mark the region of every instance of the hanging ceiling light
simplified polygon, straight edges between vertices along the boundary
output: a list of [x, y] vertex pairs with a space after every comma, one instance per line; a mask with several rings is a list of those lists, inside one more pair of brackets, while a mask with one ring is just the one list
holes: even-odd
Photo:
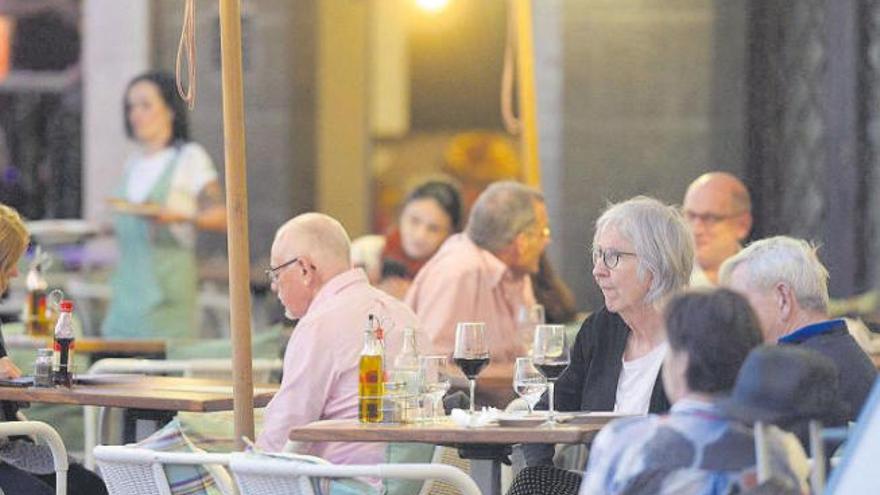
[[438, 12], [444, 9], [448, 4], [450, 0], [415, 0], [418, 7], [426, 11], [431, 12]]

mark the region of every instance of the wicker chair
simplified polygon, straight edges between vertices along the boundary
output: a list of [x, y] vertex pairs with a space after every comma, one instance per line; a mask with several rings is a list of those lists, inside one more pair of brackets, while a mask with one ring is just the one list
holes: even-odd
[[45, 442], [52, 451], [54, 467], [56, 475], [56, 495], [67, 495], [67, 486], [68, 458], [66, 449], [60, 436], [52, 427], [45, 423], [36, 421], [11, 421], [0, 423], [0, 437], [21, 436], [29, 436], [41, 442]]
[[476, 483], [459, 469], [447, 465], [433, 464], [387, 464], [365, 465], [337, 465], [310, 463], [299, 461], [294, 457], [284, 458], [293, 454], [277, 454], [270, 456], [254, 454], [240, 454], [236, 453], [231, 455], [230, 467], [238, 485], [241, 495], [274, 495], [280, 493], [299, 495], [315, 495], [312, 480], [328, 478], [351, 478], [364, 477], [427, 480], [440, 480], [453, 486], [463, 495], [481, 495]]

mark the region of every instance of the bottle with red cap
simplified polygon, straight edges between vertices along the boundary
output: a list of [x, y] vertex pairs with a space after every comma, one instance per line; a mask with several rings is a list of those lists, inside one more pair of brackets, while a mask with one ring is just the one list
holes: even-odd
[[73, 380], [73, 359], [75, 335], [74, 335], [72, 318], [73, 304], [72, 300], [63, 300], [60, 304], [60, 313], [55, 327], [54, 340], [54, 365], [55, 369], [54, 374], [56, 384], [71, 387]]

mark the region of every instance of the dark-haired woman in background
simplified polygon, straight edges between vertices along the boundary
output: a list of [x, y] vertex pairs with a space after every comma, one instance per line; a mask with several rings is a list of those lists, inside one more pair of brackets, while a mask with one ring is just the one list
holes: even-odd
[[433, 180], [421, 184], [409, 193], [403, 203], [397, 227], [388, 234], [382, 256], [382, 276], [379, 286], [387, 292], [399, 298], [403, 298], [409, 285], [423, 265], [430, 259], [444, 241], [451, 235], [461, 230], [462, 207], [459, 191], [451, 183], [438, 180]]
[[197, 337], [196, 306], [197, 278], [195, 244], [197, 230], [226, 231], [226, 212], [216, 169], [205, 149], [190, 140], [185, 107], [178, 96], [174, 76], [161, 72], [149, 72], [133, 78], [126, 91], [124, 121], [127, 135], [141, 147], [126, 160], [123, 180], [110, 204], [115, 210], [114, 225], [120, 253], [120, 259], [112, 280], [113, 298], [101, 331], [105, 337], [128, 338], [161, 337]]

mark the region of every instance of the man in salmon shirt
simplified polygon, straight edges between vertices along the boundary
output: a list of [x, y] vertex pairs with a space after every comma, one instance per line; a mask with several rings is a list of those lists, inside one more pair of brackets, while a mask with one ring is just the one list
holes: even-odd
[[434, 352], [451, 356], [454, 349], [455, 330], [457, 322], [485, 322], [491, 363], [484, 374], [506, 373], [512, 375], [512, 365], [516, 357], [525, 355], [528, 336], [519, 331], [516, 317], [521, 308], [533, 305], [535, 301], [529, 275], [538, 272], [540, 257], [550, 241], [549, 221], [543, 195], [534, 189], [518, 183], [505, 181], [492, 184], [479, 197], [472, 208], [465, 232], [451, 236], [418, 274], [404, 300], [417, 314]]
[[[257, 445], [264, 450], [278, 452], [286, 445], [290, 428], [325, 419], [356, 419], [358, 415], [358, 366], [369, 316], [374, 314], [385, 327], [386, 359], [391, 363], [401, 347], [403, 327], [418, 327], [418, 322], [412, 311], [401, 302], [370, 285], [364, 270], [351, 266], [349, 237], [342, 225], [331, 217], [317, 213], [305, 213], [289, 221], [278, 230], [271, 251], [271, 265], [267, 273], [273, 290], [285, 308], [287, 317], [299, 320], [287, 346], [284, 358], [282, 383], [278, 392], [265, 409], [263, 432], [259, 435]], [[384, 462], [384, 444], [330, 442], [311, 444], [305, 453], [322, 457], [336, 464], [371, 464]]]

